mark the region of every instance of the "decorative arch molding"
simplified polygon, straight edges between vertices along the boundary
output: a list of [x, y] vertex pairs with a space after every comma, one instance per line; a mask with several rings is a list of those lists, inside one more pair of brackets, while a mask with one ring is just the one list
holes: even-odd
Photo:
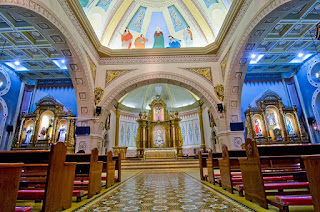
[[8, 93], [11, 87], [11, 81], [10, 77], [8, 73], [8, 70], [4, 70], [6, 69], [5, 67], [1, 65], [0, 68], [0, 74], [1, 72], [4, 76], [6, 80], [6, 82], [4, 82], [5, 86], [5, 88], [4, 89], [0, 91], [0, 96], [2, 96]]
[[314, 66], [318, 64], [319, 62], [320, 64], [320, 55], [317, 55], [315, 56], [311, 59], [306, 62], [301, 68], [303, 70], [307, 69], [307, 77], [310, 84], [315, 87], [320, 87], [320, 83], [319, 82], [315, 82], [312, 77], [312, 73], [311, 73]]
[[[231, 51], [234, 54], [230, 54], [228, 61], [231, 65], [227, 64], [227, 68], [225, 76], [225, 102], [225, 106], [231, 108], [227, 112], [227, 120], [231, 122], [236, 119], [235, 117], [241, 118], [241, 96], [242, 88], [248, 65], [249, 58], [242, 58], [244, 54], [245, 50], [246, 43], [247, 43], [251, 34], [254, 30], [257, 25], [265, 18], [273, 12], [279, 7], [287, 3], [295, 0], [273, 0], [261, 11], [259, 11], [255, 17], [250, 21], [248, 25], [244, 27], [246, 29], [243, 34], [239, 36], [237, 41], [233, 42], [237, 44], [232, 47]], [[291, 9], [284, 14], [282, 15], [284, 16], [291, 12]], [[234, 103], [237, 102], [237, 104]]]
[[5, 126], [8, 114], [8, 109], [7, 105], [5, 101], [1, 96], [0, 98], [0, 108], [1, 106], [3, 110], [3, 114], [0, 120], [0, 144], [2, 144], [2, 139], [3, 133]]
[[[0, 0], [0, 5], [12, 6], [17, 7], [23, 8], [31, 11], [41, 16], [61, 32], [67, 41], [69, 47], [72, 51], [71, 55], [72, 61], [69, 65], [68, 70], [70, 74], [76, 93], [78, 112], [78, 116], [88, 116], [93, 115], [87, 112], [83, 114], [83, 111], [89, 111], [88, 107], [89, 108], [93, 108], [94, 104], [93, 87], [93, 81], [90, 70], [89, 62], [86, 56], [85, 52], [78, 44], [72, 34], [67, 28], [62, 20], [57, 17], [52, 10], [51, 10], [45, 5], [39, 1], [34, 0], [22, 0], [18, 1], [6, 0]], [[86, 97], [84, 102], [80, 97], [86, 92]], [[87, 110], [81, 110], [81, 108], [87, 108]]]
[[[214, 94], [213, 90], [214, 90], [212, 85], [212, 92], [190, 79], [170, 73], [160, 72], [162, 73], [157, 72], [159, 73], [142, 74], [131, 78], [125, 82], [115, 87], [111, 92], [105, 93], [100, 104], [103, 108], [104, 112], [111, 110], [120, 98], [130, 91], [142, 86], [154, 83], [167, 83], [183, 87], [197, 95], [203, 102], [207, 104], [210, 110], [214, 112], [215, 120], [217, 120], [217, 125], [224, 129], [225, 122], [224, 115], [219, 113], [216, 106], [220, 102]], [[102, 117], [106, 117], [103, 114]]]
[[320, 126], [320, 118], [319, 109], [319, 105], [317, 105], [317, 97], [319, 97], [320, 95], [320, 88], [319, 86], [313, 94], [312, 97], [312, 107], [314, 115], [316, 120], [317, 126]]

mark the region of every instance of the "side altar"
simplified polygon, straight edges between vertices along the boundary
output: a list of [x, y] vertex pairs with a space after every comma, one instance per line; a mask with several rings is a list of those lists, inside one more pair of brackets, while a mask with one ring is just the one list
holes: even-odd
[[161, 99], [160, 100], [160, 95], [157, 95], [155, 99], [149, 105], [151, 109], [147, 115], [147, 112], [139, 112], [139, 119], [136, 121], [139, 125], [136, 138], [137, 156], [140, 158], [144, 158], [146, 153], [148, 154], [147, 157], [153, 155], [157, 155], [157, 157], [165, 158], [168, 153], [170, 149], [175, 151], [170, 151], [170, 158], [173, 152], [179, 157], [183, 156], [182, 155], [182, 146], [183, 142], [179, 123], [182, 120], [178, 117], [179, 115], [178, 111], [169, 113], [167, 109], [166, 103]]

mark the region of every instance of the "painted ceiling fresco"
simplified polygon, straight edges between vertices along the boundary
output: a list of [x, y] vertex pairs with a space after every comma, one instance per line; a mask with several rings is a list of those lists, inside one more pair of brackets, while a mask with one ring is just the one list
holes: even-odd
[[103, 45], [112, 49], [133, 49], [156, 48], [174, 48], [197, 47], [203, 47], [215, 41], [226, 16], [231, 4], [232, 0], [78, 0], [81, 5], [97, 36]]

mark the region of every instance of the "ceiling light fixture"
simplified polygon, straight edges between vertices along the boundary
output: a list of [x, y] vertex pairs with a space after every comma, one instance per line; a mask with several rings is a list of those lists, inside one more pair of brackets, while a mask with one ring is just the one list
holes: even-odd
[[61, 61], [64, 65], [65, 61], [63, 58]]
[[14, 63], [17, 67], [18, 65], [19, 67], [20, 63], [19, 61], [15, 61]]
[[299, 53], [298, 56], [300, 58], [304, 56], [304, 54], [303, 53]]
[[251, 54], [251, 58], [254, 59], [256, 58], [256, 54]]

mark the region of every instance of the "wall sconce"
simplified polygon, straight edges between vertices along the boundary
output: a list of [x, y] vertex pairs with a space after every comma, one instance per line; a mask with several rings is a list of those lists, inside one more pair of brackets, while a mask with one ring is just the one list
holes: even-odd
[[309, 119], [308, 117], [308, 122], [312, 127], [315, 132], [320, 132], [320, 128], [317, 124], [316, 120], [312, 117], [310, 117]]

